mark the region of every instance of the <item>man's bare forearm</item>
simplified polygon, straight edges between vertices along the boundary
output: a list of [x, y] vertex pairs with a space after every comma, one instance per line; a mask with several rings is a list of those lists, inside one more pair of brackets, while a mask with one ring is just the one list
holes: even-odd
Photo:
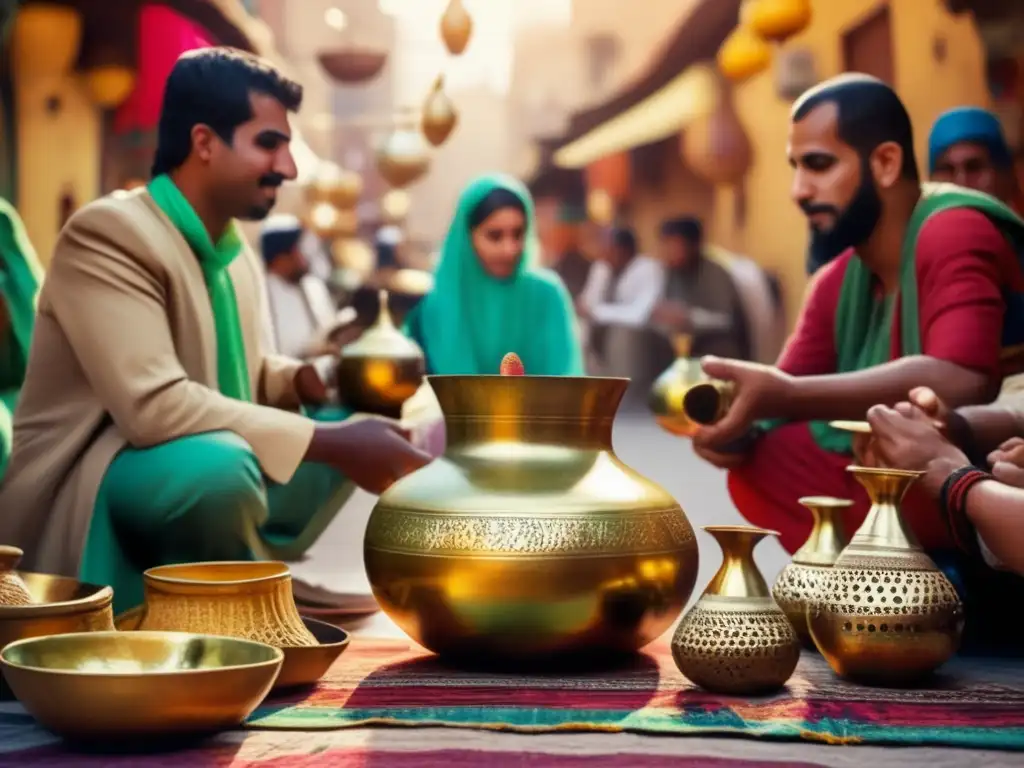
[[975, 461], [983, 461], [985, 456], [1006, 441], [1014, 437], [1024, 437], [1024, 413], [1019, 406], [1011, 406], [1000, 403], [994, 403], [987, 405], [973, 405], [960, 408], [950, 416], [950, 438]]
[[942, 360], [925, 356], [915, 356], [904, 358], [860, 371], [840, 374], [792, 378], [789, 394], [781, 405], [782, 413], [772, 415], [792, 420], [863, 419], [868, 409], [877, 404], [891, 405], [906, 400], [910, 391], [917, 387], [928, 387], [934, 390], [944, 402], [954, 407], [983, 402], [990, 393], [989, 379], [985, 375]]
[[967, 516], [990, 551], [1003, 566], [1019, 574], [1024, 574], [1024, 490], [994, 481], [986, 481], [977, 484], [969, 490], [966, 501]]

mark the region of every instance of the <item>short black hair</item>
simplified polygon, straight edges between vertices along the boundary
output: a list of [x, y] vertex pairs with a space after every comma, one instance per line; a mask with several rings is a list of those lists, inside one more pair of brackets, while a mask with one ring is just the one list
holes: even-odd
[[261, 253], [265, 264], [269, 266], [280, 256], [291, 252], [299, 243], [304, 232], [300, 228], [264, 232], [261, 236]]
[[186, 161], [191, 151], [191, 131], [198, 124], [207, 125], [224, 141], [230, 144], [238, 126], [253, 118], [250, 96], [254, 92], [271, 96], [292, 113], [300, 108], [303, 96], [302, 86], [286, 77], [266, 61], [242, 51], [226, 47], [210, 47], [187, 52], [177, 60], [167, 80], [158, 128], [158, 144], [151, 172], [154, 177], [175, 170]]
[[632, 229], [625, 227], [614, 227], [611, 232], [611, 240], [615, 246], [631, 254], [635, 254], [637, 250], [637, 242], [635, 234]]
[[685, 216], [665, 220], [661, 226], [661, 237], [678, 237], [697, 247], [703, 243], [703, 225], [697, 217]]
[[859, 73], [849, 73], [828, 80], [805, 92], [792, 106], [791, 117], [792, 122], [800, 122], [814, 110], [825, 104], [835, 104], [837, 111], [837, 132], [841, 141], [857, 151], [862, 160], [866, 161], [877, 147], [886, 142], [895, 142], [903, 151], [901, 175], [906, 180], [919, 181], [920, 175], [915, 155], [912, 123], [905, 106], [893, 89], [879, 79]]

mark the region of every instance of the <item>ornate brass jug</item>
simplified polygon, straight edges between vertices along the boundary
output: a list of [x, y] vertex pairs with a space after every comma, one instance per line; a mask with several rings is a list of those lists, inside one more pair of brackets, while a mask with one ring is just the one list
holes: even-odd
[[23, 551], [15, 546], [0, 546], [0, 606], [10, 607], [32, 605], [32, 599], [27, 586], [17, 571], [15, 570], [23, 555]]
[[699, 360], [691, 358], [692, 336], [678, 335], [672, 339], [677, 358], [670, 367], [655, 380], [649, 398], [649, 406], [655, 417], [656, 422], [666, 431], [677, 436], [692, 437], [702, 424], [710, 424], [720, 419], [731, 403], [734, 389], [731, 383], [711, 380], [703, 371]]
[[447, 437], [445, 454], [426, 467], [400, 480], [382, 495], [371, 516], [365, 538], [364, 559], [375, 598], [395, 623], [420, 644], [435, 652], [463, 660], [520, 661], [544, 660], [554, 654], [598, 655], [635, 651], [668, 630], [692, 592], [699, 558], [693, 531], [681, 508], [668, 493], [620, 462], [611, 445], [613, 418], [629, 381], [622, 378], [518, 376], [428, 376], [444, 415]]
[[952, 584], [923, 550], [903, 523], [897, 506], [920, 473], [886, 469], [849, 468], [871, 497], [872, 506], [866, 519], [827, 573], [819, 597], [808, 609], [808, 622], [813, 641], [834, 670], [841, 676], [885, 684], [908, 682], [931, 673], [951, 657], [959, 646], [964, 620], [962, 604]]
[[421, 386], [425, 368], [424, 355], [419, 346], [395, 327], [388, 305], [388, 292], [381, 290], [379, 294], [379, 311], [376, 323], [351, 344], [342, 349], [338, 370], [338, 386], [342, 402], [358, 411], [400, 418], [403, 405]]
[[813, 526], [808, 539], [794, 554], [791, 562], [784, 567], [777, 578], [772, 589], [773, 597], [786, 614], [804, 645], [814, 647], [807, 624], [807, 606], [818, 594], [828, 569], [832, 567], [848, 540], [842, 518], [842, 511], [852, 506], [852, 501], [828, 497], [804, 497], [798, 502], [809, 509], [813, 517]]
[[671, 644], [673, 656], [679, 670], [694, 683], [710, 691], [729, 694], [757, 694], [780, 688], [792, 675], [800, 656], [800, 643], [794, 630], [786, 616], [770, 595], [768, 587], [753, 558], [753, 549], [765, 536], [777, 536], [777, 532], [746, 526], [707, 526], [703, 529], [711, 534], [722, 548], [723, 562], [701, 597], [683, 618], [676, 629]]

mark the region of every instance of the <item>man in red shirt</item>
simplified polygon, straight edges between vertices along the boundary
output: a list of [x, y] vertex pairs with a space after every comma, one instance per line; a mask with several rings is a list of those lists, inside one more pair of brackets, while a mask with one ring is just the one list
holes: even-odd
[[[1024, 224], [996, 200], [950, 186], [922, 186], [914, 155], [911, 121], [898, 96], [881, 81], [861, 75], [843, 75], [804, 93], [792, 109], [788, 153], [794, 171], [792, 196], [809, 218], [812, 240], [840, 255], [816, 273], [794, 332], [774, 368], [729, 360], [705, 359], [704, 369], [711, 376], [736, 382], [736, 399], [723, 421], [702, 429], [693, 441], [699, 456], [729, 471], [729, 490], [742, 515], [754, 524], [780, 531], [782, 545], [791, 553], [804, 542], [812, 526], [809, 514], [796, 501], [804, 495], [831, 495], [855, 500], [846, 520], [851, 530], [861, 523], [869, 506], [864, 492], [845, 470], [852, 458], [852, 436], [829, 428], [828, 419], [863, 419], [871, 405], [901, 402], [913, 387], [927, 386], [953, 407], [991, 401], [1005, 372], [1001, 366], [1008, 296], [1024, 290], [1021, 269], [1003, 231], [1024, 232]], [[927, 550], [952, 549], [948, 531], [932, 500], [912, 490], [904, 505], [905, 518]]]

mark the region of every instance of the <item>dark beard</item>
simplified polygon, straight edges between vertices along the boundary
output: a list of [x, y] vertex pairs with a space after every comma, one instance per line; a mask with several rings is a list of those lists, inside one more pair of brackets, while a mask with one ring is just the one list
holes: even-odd
[[862, 244], [870, 237], [877, 225], [882, 211], [882, 203], [874, 184], [870, 169], [865, 162], [862, 168], [862, 181], [854, 197], [845, 209], [841, 212], [830, 206], [817, 206], [809, 204], [800, 204], [807, 215], [825, 212], [836, 214], [835, 225], [829, 231], [819, 231], [812, 227], [807, 267], [809, 275], [831, 261], [849, 248], [854, 248]]

